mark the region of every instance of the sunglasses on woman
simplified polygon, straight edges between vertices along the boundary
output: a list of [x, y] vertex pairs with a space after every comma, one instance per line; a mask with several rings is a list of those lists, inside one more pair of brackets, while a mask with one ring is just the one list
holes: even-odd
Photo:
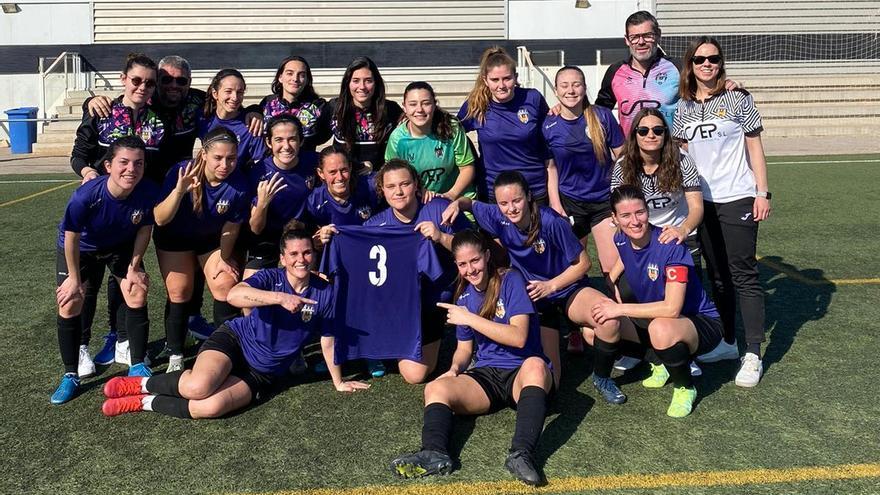
[[701, 65], [708, 60], [712, 64], [718, 65], [722, 60], [720, 55], [711, 55], [709, 56], [695, 56], [691, 58], [693, 65]]
[[649, 131], [653, 132], [654, 136], [662, 136], [666, 133], [666, 128], [662, 126], [656, 126], [650, 127], [644, 126], [640, 126], [636, 128], [637, 135], [644, 137], [648, 135]]
[[152, 79], [145, 79], [135, 76], [133, 77], [129, 77], [128, 79], [135, 88], [139, 87], [143, 84], [147, 88], [154, 88], [156, 85], [156, 81]]

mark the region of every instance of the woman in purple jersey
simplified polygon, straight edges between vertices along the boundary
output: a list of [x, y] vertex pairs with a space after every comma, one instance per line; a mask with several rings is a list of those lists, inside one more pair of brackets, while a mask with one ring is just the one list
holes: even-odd
[[303, 57], [294, 55], [286, 58], [282, 61], [277, 70], [271, 86], [272, 94], [265, 97], [260, 103], [264, 118], [264, 122], [268, 125], [270, 118], [282, 115], [290, 115], [298, 119], [302, 123], [304, 137], [302, 148], [308, 151], [314, 151], [317, 146], [326, 142], [331, 135], [326, 119], [321, 118], [327, 112], [326, 101], [317, 94], [313, 85], [313, 78], [310, 66]]
[[682, 141], [695, 162], [703, 181], [704, 217], [699, 234], [713, 291], [724, 325], [724, 342], [707, 356], [701, 356], [701, 360], [736, 359], [739, 355], [735, 334], [736, 307], [738, 302], [744, 329], [746, 348], [734, 383], [742, 387], [756, 387], [762, 375], [761, 345], [765, 339], [764, 290], [760, 283], [756, 252], [759, 223], [769, 218], [771, 207], [765, 156], [761, 136], [763, 125], [752, 96], [742, 89], [728, 89], [725, 83], [724, 55], [717, 39], [704, 36], [693, 41], [686, 50], [680, 85], [680, 97], [672, 126], [674, 136]]
[[604, 297], [591, 307], [592, 317], [604, 326], [597, 328], [594, 343], [595, 350], [594, 373], [599, 376], [608, 376], [621, 338], [653, 348], [663, 365], [652, 365], [652, 376], [642, 382], [646, 388], [662, 388], [670, 378], [675, 388], [667, 414], [678, 418], [690, 415], [696, 395], [689, 368], [690, 357], [714, 349], [722, 339], [722, 327], [717, 310], [705, 293], [693, 265], [693, 259], [684, 244], [659, 242], [663, 229], [648, 223], [648, 206], [640, 188], [626, 184], [613, 191], [611, 198], [614, 220], [621, 230], [614, 238], [621, 258], [610, 273], [612, 281], [626, 280], [634, 295], [635, 303], [620, 303]]
[[56, 262], [57, 275], [58, 339], [65, 371], [59, 386], [50, 399], [51, 404], [62, 404], [74, 398], [80, 386], [80, 378], [96, 372], [89, 358], [87, 342], [82, 342], [84, 296], [90, 284], [100, 285], [106, 266], [117, 281], [124, 299], [126, 329], [130, 337], [132, 364], [128, 374], [135, 376], [150, 376], [150, 370], [143, 364], [148, 336], [147, 295], [149, 281], [142, 265], [143, 256], [148, 244], [153, 222], [151, 211], [158, 192], [149, 180], [143, 183], [145, 146], [139, 137], [127, 136], [117, 140], [109, 146], [104, 166], [108, 175], [94, 179], [83, 185], [73, 194], [59, 228]]
[[[609, 109], [589, 104], [584, 74], [579, 67], [565, 66], [558, 71], [555, 78], [556, 94], [560, 103], [560, 113], [546, 118], [543, 128], [543, 134], [553, 156], [548, 165], [548, 191], [550, 206], [564, 217], [569, 218], [575, 233], [586, 247], [588, 233], [593, 234], [602, 272], [607, 275], [617, 260], [617, 253], [612, 240], [615, 228], [610, 219], [611, 215], [609, 204], [611, 168], [613, 161], [622, 152], [624, 140], [620, 127]], [[583, 349], [583, 340], [578, 332], [570, 332], [568, 350], [580, 353]]]
[[224, 127], [218, 127], [205, 135], [202, 147], [193, 160], [179, 163], [169, 171], [162, 189], [164, 197], [154, 210], [157, 227], [154, 238], [160, 267], [168, 295], [165, 320], [167, 342], [170, 352], [169, 371], [183, 369], [183, 348], [187, 317], [187, 305], [192, 297], [196, 270], [202, 270], [214, 301], [214, 318], [216, 326], [237, 315], [239, 310], [227, 302], [227, 293], [240, 279], [240, 268], [235, 256], [235, 246], [242, 222], [246, 220], [250, 198], [245, 180], [235, 174], [238, 139], [234, 133]]
[[[452, 249], [459, 276], [453, 304], [437, 303], [447, 312], [447, 323], [457, 326], [457, 345], [449, 370], [426, 386], [421, 451], [393, 459], [390, 467], [395, 475], [407, 478], [450, 473], [454, 466], [448, 452], [454, 414], [471, 415], [491, 413], [507, 407], [516, 408], [516, 425], [505, 467], [520, 480], [529, 485], [541, 485], [545, 482], [534, 458], [545, 417], [548, 397], [556, 388], [549, 361], [542, 353], [538, 318], [526, 288], [526, 282], [516, 269], [498, 269], [490, 254], [490, 241], [476, 231], [469, 229], [456, 234], [452, 242]], [[476, 363], [470, 367], [476, 342]]]
[[247, 238], [248, 249], [247, 262], [244, 273], [245, 278], [263, 268], [274, 268], [278, 266], [278, 256], [277, 241], [289, 220], [305, 221], [306, 203], [316, 181], [315, 172], [318, 156], [315, 152], [302, 150], [303, 129], [299, 120], [291, 115], [283, 114], [269, 119], [267, 126], [266, 145], [271, 151], [270, 155], [255, 163], [248, 173], [251, 190], [253, 196], [249, 224], [251, 235]]
[[500, 173], [494, 184], [496, 204], [492, 205], [462, 197], [452, 203], [442, 215], [445, 224], [459, 217], [460, 210], [471, 211], [480, 227], [485, 230], [507, 250], [512, 265], [521, 271], [528, 281], [527, 292], [541, 314], [542, 332], [542, 348], [553, 364], [553, 370], [558, 381], [561, 370], [559, 343], [560, 316], [564, 315], [577, 326], [596, 327], [588, 309], [604, 295], [589, 286], [584, 278], [591, 264], [585, 250], [573, 233], [569, 222], [548, 207], [539, 206], [531, 193], [523, 175], [514, 171]]
[[[225, 323], [203, 344], [192, 370], [180, 370], [148, 379], [116, 377], [104, 386], [105, 401], [101, 411], [107, 416], [143, 411], [152, 411], [171, 416], [189, 419], [216, 418], [265, 399], [282, 378], [311, 335], [317, 332], [326, 333], [332, 318], [334, 302], [332, 287], [327, 281], [310, 272], [313, 253], [311, 237], [305, 230], [294, 229], [283, 232], [280, 242], [280, 256], [282, 267], [263, 271], [235, 286], [229, 293], [229, 300], [240, 308], [252, 308], [250, 315]], [[334, 387], [340, 392], [353, 392], [369, 388], [368, 384], [355, 381], [343, 381], [340, 367], [333, 364], [333, 349], [322, 342], [324, 359], [331, 371]]]
[[542, 134], [543, 123], [548, 111], [547, 103], [537, 90], [522, 88], [517, 85], [516, 63], [501, 47], [492, 47], [484, 51], [475, 85], [459, 111], [458, 116], [465, 130], [477, 132], [477, 139], [483, 165], [483, 178], [479, 193], [492, 200], [494, 191], [492, 187], [498, 174], [507, 170], [518, 170], [522, 172], [539, 204], [547, 204], [547, 170], [550, 154]]
[[317, 172], [322, 184], [314, 189], [310, 195], [307, 205], [308, 212], [320, 227], [316, 237], [319, 249], [329, 242], [332, 236], [337, 233], [336, 225], [363, 225], [378, 209], [378, 200], [374, 184], [369, 176], [356, 175], [352, 173], [352, 167], [346, 154], [332, 147], [327, 147], [320, 153]]
[[339, 96], [328, 103], [329, 110], [326, 114], [333, 134], [333, 146], [343, 151], [349, 156], [357, 174], [365, 174], [377, 170], [384, 161], [385, 149], [389, 138], [403, 112], [400, 106], [392, 100], [386, 100], [386, 90], [384, 81], [375, 63], [369, 57], [357, 57], [350, 63], [345, 72], [341, 83]]
[[198, 123], [198, 134], [200, 139], [204, 141], [207, 133], [218, 127], [225, 127], [233, 131], [238, 139], [237, 165], [245, 169], [250, 166], [252, 161], [260, 160], [266, 153], [266, 147], [262, 137], [262, 120], [252, 121], [253, 127], [248, 124], [251, 114], [243, 108], [244, 96], [247, 87], [243, 76], [238, 70], [226, 68], [219, 71], [212, 80], [208, 88], [204, 111]]

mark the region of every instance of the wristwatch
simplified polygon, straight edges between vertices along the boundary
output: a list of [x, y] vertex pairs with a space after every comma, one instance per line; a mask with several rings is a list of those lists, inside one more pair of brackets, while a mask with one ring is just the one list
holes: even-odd
[[761, 197], [766, 199], [769, 200], [773, 197], [772, 196], [771, 192], [767, 191], [757, 191], [756, 193], [756, 197]]

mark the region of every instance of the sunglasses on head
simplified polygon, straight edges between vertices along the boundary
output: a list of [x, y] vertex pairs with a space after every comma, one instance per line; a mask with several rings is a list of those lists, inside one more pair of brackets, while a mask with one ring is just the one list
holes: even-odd
[[156, 86], [156, 81], [152, 79], [144, 79], [136, 76], [134, 77], [129, 77], [128, 79], [134, 87], [139, 87], [143, 84], [147, 88], [152, 88]]
[[722, 60], [720, 55], [711, 55], [709, 56], [694, 56], [691, 60], [693, 64], [697, 65], [701, 65], [708, 60], [712, 64], [719, 64]]
[[189, 78], [181, 76], [179, 77], [173, 77], [168, 75], [164, 75], [159, 78], [161, 85], [168, 85], [173, 82], [180, 86], [185, 86], [189, 84]]
[[649, 131], [652, 131], [655, 136], [662, 136], [666, 133], [666, 128], [662, 126], [656, 126], [650, 127], [644, 126], [640, 126], [636, 128], [637, 135], [644, 137], [648, 135]]

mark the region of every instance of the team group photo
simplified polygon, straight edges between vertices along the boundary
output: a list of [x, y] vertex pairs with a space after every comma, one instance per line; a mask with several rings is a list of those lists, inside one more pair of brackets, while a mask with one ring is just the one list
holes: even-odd
[[[822, 404], [871, 403], [859, 416], [827, 417], [842, 428], [823, 443], [855, 442], [829, 460], [768, 460], [767, 467], [845, 464], [837, 478], [820, 469], [740, 474], [751, 458], [801, 450], [781, 440], [824, 433], [824, 420], [792, 421], [788, 437], [783, 413], [811, 415], [809, 384], [833, 387], [827, 374], [855, 375], [862, 350], [877, 349], [875, 325], [844, 345], [849, 329], [814, 336], [806, 330], [825, 316], [835, 287], [864, 288], [866, 301], [876, 298], [876, 260], [851, 264], [860, 270], [833, 280], [783, 262], [786, 248], [809, 257], [810, 235], [848, 238], [820, 227], [811, 234], [790, 219], [811, 217], [791, 178], [799, 162], [776, 164], [778, 126], [798, 135], [757, 77], [741, 76], [746, 39], [691, 21], [686, 30], [661, 1], [614, 15], [614, 42], [592, 64], [564, 61], [567, 54], [473, 41], [458, 93], [448, 89], [452, 72], [384, 62], [383, 42], [346, 45], [343, 70], [327, 72], [325, 56], [291, 43], [264, 73], [214, 60], [210, 49], [189, 51], [153, 41], [119, 46], [102, 58], [108, 91], [88, 93], [69, 108], [73, 140], [65, 182], [37, 214], [46, 219], [33, 258], [33, 270], [54, 274], [6, 305], [40, 306], [41, 369], [31, 373], [27, 403], [64, 429], [91, 436], [94, 423], [118, 450], [108, 460], [129, 471], [152, 463], [154, 443], [178, 460], [165, 483], [155, 463], [142, 485], [160, 493], [301, 490], [305, 493], [341, 493], [364, 484], [363, 493], [403, 493], [451, 484], [448, 493], [617, 493], [699, 486], [699, 493], [744, 493], [755, 488], [771, 493], [877, 493], [876, 432], [877, 388], [826, 397]], [[695, 465], [690, 481], [635, 481], [631, 474], [605, 485], [591, 475], [635, 472], [688, 474]], [[85, 479], [42, 486], [21, 479], [12, 492], [92, 492]], [[441, 25], [453, 11], [512, 1], [430, 6]], [[64, 440], [57, 458], [98, 456], [77, 441]], [[200, 488], [197, 474], [222, 458], [229, 470]], [[594, 471], [605, 463], [580, 449], [608, 459], [629, 458], [620, 471]], [[264, 470], [274, 462], [297, 483], [277, 484]], [[352, 479], [321, 476], [323, 462], [354, 473]], [[578, 16], [602, 8], [600, 2], [577, 2]], [[832, 362], [800, 356], [800, 338], [809, 349]], [[877, 161], [853, 147], [853, 164]], [[304, 10], [330, 8], [334, 2], [302, 2]], [[0, 208], [21, 202], [15, 194], [0, 197]], [[865, 437], [850, 440], [863, 416]], [[873, 217], [869, 210], [827, 215]], [[780, 211], [772, 195], [785, 195]], [[835, 488], [832, 479], [855, 480]]]

